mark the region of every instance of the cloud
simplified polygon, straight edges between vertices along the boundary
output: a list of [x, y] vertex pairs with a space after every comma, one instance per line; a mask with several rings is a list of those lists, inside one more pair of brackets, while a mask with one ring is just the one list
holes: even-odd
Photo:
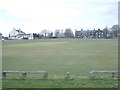
[[117, 22], [117, 4], [118, 0], [1, 0], [0, 3], [0, 26], [3, 25], [0, 28], [1, 29], [3, 33], [9, 32], [11, 29], [15, 27], [22, 28], [23, 32], [25, 29], [25, 32], [41, 32], [39, 31], [43, 29], [47, 29], [54, 30], [60, 28], [60, 29], [64, 28], [63, 29], [70, 27], [74, 29], [75, 28], [86, 28], [86, 29], [91, 27], [100, 28], [105, 26], [108, 25], [116, 24]]

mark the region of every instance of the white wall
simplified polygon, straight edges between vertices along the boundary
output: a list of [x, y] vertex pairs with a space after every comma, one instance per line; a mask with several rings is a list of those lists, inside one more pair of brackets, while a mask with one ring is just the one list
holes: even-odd
[[9, 33], [11, 38], [11, 36], [14, 36], [18, 35], [18, 32], [15, 30], [13, 30]]

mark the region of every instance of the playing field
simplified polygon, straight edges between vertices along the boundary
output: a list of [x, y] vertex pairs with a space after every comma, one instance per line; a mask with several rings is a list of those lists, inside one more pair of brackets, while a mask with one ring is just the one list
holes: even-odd
[[[102, 73], [100, 79], [93, 80], [89, 79], [89, 72], [92, 70], [118, 70], [118, 40], [114, 40], [92, 39], [47, 39], [42, 39], [40, 40], [31, 40], [3, 41], [2, 44], [2, 50], [3, 48], [2, 55], [2, 69], [5, 70], [28, 70], [30, 71], [45, 70], [49, 72], [48, 76], [48, 80], [42, 80], [38, 75], [32, 76], [28, 76], [28, 79], [24, 81], [18, 80], [14, 78], [19, 78], [16, 74], [15, 77], [8, 77], [9, 79], [4, 79], [3, 81], [3, 85], [4, 89], [6, 87], [11, 88], [9, 87], [16, 88], [26, 88], [35, 87], [33, 88], [40, 87], [64, 87], [78, 87], [116, 87], [118, 86], [117, 81], [118, 80], [113, 80], [111, 79], [111, 75], [108, 75], [108, 77], [104, 77]], [[70, 72], [71, 79], [70, 80], [66, 80], [64, 79], [66, 74], [66, 72]], [[103, 77], [106, 80], [102, 80]], [[13, 78], [15, 79], [10, 79], [12, 78]], [[33, 79], [36, 78], [38, 79]], [[100, 84], [95, 84], [98, 83]]]

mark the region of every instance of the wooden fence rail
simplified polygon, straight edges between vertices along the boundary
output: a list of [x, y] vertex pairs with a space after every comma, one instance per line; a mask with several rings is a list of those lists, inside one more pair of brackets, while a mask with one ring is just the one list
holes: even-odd
[[6, 75], [11, 73], [12, 75], [12, 73], [15, 74], [22, 74], [22, 78], [25, 79], [27, 76], [27, 74], [43, 74], [44, 79], [46, 79], [48, 76], [48, 72], [46, 71], [2, 71], [2, 77], [4, 78], [8, 76]]
[[91, 71], [90, 73], [92, 78], [95, 77], [95, 74], [100, 73], [105, 73], [112, 74], [112, 78], [114, 78], [118, 76], [118, 73], [120, 73], [119, 71], [99, 71], [95, 70], [97, 71]]

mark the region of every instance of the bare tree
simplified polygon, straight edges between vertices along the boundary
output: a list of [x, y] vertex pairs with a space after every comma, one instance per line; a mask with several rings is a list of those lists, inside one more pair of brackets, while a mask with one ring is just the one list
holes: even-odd
[[60, 30], [58, 29], [56, 30], [55, 31], [55, 37], [58, 37], [60, 33]]
[[118, 37], [118, 36], [120, 33], [120, 27], [117, 25], [113, 25], [112, 28], [111, 27], [113, 37]]
[[46, 30], [42, 30], [40, 34], [44, 36], [44, 37], [48, 37], [50, 33], [50, 31]]
[[66, 28], [64, 34], [66, 38], [70, 38], [74, 37], [73, 30], [72, 32], [71, 28], [67, 28], [67, 30]]

